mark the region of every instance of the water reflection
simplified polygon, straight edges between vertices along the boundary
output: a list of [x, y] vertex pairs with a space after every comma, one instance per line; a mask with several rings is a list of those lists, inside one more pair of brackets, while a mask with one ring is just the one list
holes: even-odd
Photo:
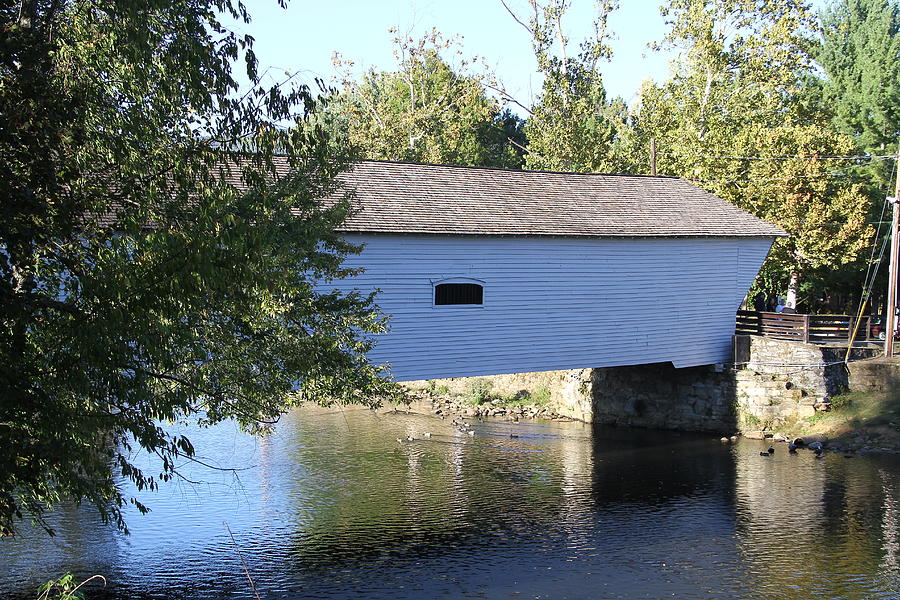
[[895, 565], [890, 565], [890, 539], [896, 538], [897, 507], [893, 500], [899, 483], [897, 460], [889, 457], [845, 458], [834, 454], [818, 461], [807, 453], [794, 456], [783, 452], [768, 460], [755, 460], [750, 449], [745, 446], [737, 449], [739, 511], [738, 528], [741, 551], [752, 575], [759, 584], [768, 588], [785, 590], [798, 597], [893, 598], [900, 596], [900, 578]]
[[184, 475], [203, 484], [182, 483], [147, 498], [153, 513], [130, 518], [131, 537], [101, 526], [89, 508], [68, 506], [53, 516], [61, 534], [51, 540], [35, 531], [0, 543], [0, 596], [33, 597], [34, 585], [59, 572], [101, 573], [113, 583], [99, 598], [253, 598], [240, 560], [243, 556], [263, 598], [544, 598], [771, 597], [787, 594], [795, 597], [898, 598], [898, 489], [900, 462], [892, 457], [817, 460], [809, 453], [760, 458], [758, 441], [724, 446], [707, 437], [591, 427], [580, 423], [473, 421], [474, 437], [460, 431], [449, 422], [425, 415], [348, 410], [339, 412], [305, 409], [287, 415], [274, 436], [256, 441], [227, 426], [191, 434], [196, 446], [206, 450], [204, 461], [240, 470], [211, 471], [188, 463]]

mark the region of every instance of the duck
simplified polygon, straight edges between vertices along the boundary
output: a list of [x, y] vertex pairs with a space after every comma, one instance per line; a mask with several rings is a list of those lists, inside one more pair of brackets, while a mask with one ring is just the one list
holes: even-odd
[[820, 442], [813, 442], [807, 445], [808, 448], [813, 451], [817, 458], [821, 458], [824, 450], [823, 444]]
[[767, 453], [774, 455], [775, 451], [775, 447], [772, 445], [770, 445], [767, 451], [769, 452]]

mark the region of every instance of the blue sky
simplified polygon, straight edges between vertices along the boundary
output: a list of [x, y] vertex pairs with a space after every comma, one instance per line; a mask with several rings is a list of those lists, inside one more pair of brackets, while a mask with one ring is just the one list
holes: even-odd
[[[269, 68], [271, 81], [282, 81], [287, 73], [295, 73], [309, 84], [316, 76], [329, 81], [337, 74], [331, 65], [334, 51], [355, 62], [357, 74], [372, 67], [382, 70], [395, 69], [389, 28], [396, 27], [416, 38], [434, 27], [447, 36], [460, 35], [465, 56], [480, 55], [498, 75], [511, 94], [527, 103], [540, 86], [528, 35], [508, 14], [498, 0], [291, 0], [286, 10], [279, 8], [275, 0], [247, 0], [253, 20], [252, 24], [238, 28], [256, 37], [256, 50], [262, 69]], [[621, 96], [630, 103], [635, 99], [642, 81], [649, 78], [659, 81], [667, 78], [670, 56], [656, 53], [647, 48], [648, 43], [663, 38], [666, 26], [659, 12], [659, 0], [620, 0], [620, 7], [610, 19], [610, 27], [616, 37], [612, 43], [614, 54], [611, 62], [602, 67], [606, 87], [610, 96]], [[594, 0], [574, 0], [565, 22], [573, 42], [580, 40], [590, 27]], [[527, 0], [508, 0], [508, 4], [526, 16]], [[813, 5], [821, 7], [826, 0], [814, 0]]]

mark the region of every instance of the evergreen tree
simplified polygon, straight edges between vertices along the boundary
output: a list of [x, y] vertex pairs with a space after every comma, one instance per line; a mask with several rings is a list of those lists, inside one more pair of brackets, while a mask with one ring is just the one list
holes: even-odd
[[[822, 42], [817, 58], [825, 74], [822, 84], [823, 108], [829, 112], [836, 129], [853, 137], [859, 150], [878, 155], [896, 153], [900, 137], [900, 4], [895, 0], [838, 0], [821, 14], [822, 28]], [[876, 161], [873, 173], [875, 183], [888, 192], [893, 184], [890, 176], [893, 165], [887, 161]]]

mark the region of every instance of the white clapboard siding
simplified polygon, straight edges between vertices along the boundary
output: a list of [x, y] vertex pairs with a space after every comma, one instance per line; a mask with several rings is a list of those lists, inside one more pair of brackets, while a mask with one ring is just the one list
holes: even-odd
[[[361, 275], [329, 285], [343, 291], [379, 289], [377, 304], [390, 318], [390, 332], [379, 336], [370, 357], [376, 363], [389, 364], [394, 378], [398, 381], [666, 362], [682, 367], [728, 361], [736, 312], [772, 244], [772, 238], [581, 238], [347, 234], [348, 241], [366, 245], [360, 255], [348, 257], [347, 266], [365, 268]], [[483, 307], [433, 306], [433, 283], [454, 277], [484, 281]]]

